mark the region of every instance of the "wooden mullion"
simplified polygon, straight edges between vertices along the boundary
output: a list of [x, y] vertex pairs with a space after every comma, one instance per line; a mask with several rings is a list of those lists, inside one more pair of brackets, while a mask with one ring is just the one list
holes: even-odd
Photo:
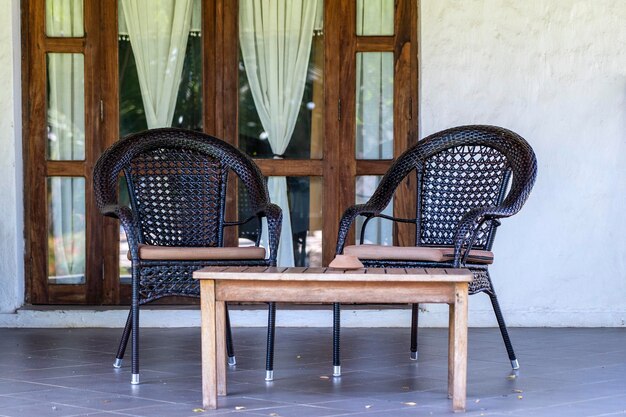
[[[416, 42], [417, 22], [416, 16], [417, 10], [416, 0], [397, 0], [395, 14], [394, 83], [394, 157], [398, 157], [410, 146], [416, 142], [417, 136], [417, 115], [415, 111], [417, 104], [417, 69], [415, 60], [417, 55], [417, 46]], [[414, 216], [415, 212], [416, 197], [415, 192], [415, 177], [412, 173], [398, 186], [394, 200], [394, 212], [396, 216], [406, 218]], [[415, 244], [415, 227], [409, 224], [394, 223], [394, 244], [402, 246], [410, 246]]]
[[[356, 163], [355, 158], [355, 128], [354, 124], [355, 104], [355, 50], [356, 46], [355, 27], [355, 1], [327, 0], [324, 13], [325, 29], [325, 105], [326, 113], [325, 118], [324, 163], [324, 185], [323, 264], [327, 265], [334, 257], [339, 221], [344, 210], [354, 203]], [[353, 234], [349, 234], [348, 241], [353, 240]]]
[[25, 214], [26, 247], [25, 256], [25, 273], [28, 291], [26, 301], [35, 304], [46, 304], [49, 299], [47, 275], [47, 202], [45, 162], [46, 149], [45, 145], [46, 129], [46, 63], [44, 35], [45, 15], [45, 0], [31, 0], [22, 4], [27, 11], [28, 35], [24, 38], [27, 43], [23, 45], [27, 53], [28, 81], [26, 85], [28, 92], [23, 120], [28, 136], [24, 136], [25, 174]]
[[87, 172], [84, 161], [48, 161], [46, 164], [46, 171], [45, 175], [49, 177], [87, 177]]
[[356, 176], [371, 175], [384, 175], [392, 164], [392, 160], [357, 160], [356, 165]]
[[322, 176], [324, 169], [322, 160], [292, 160], [254, 159], [254, 161], [260, 168], [264, 176]]
[[[100, 33], [100, 46], [97, 61], [101, 71], [99, 75], [99, 94], [103, 104], [103, 119], [100, 123], [99, 139], [95, 149], [98, 157], [110, 146], [119, 140], [119, 83], [118, 20], [117, 0], [112, 0], [101, 1], [100, 10], [101, 17], [99, 29]], [[101, 225], [102, 243], [100, 255], [102, 260], [102, 273], [101, 304], [115, 305], [120, 303], [119, 252], [119, 221], [108, 217], [104, 217], [97, 213], [93, 214], [100, 219]]]
[[[86, 38], [71, 38], [53, 37], [55, 38], [45, 37], [44, 40], [44, 45], [46, 52], [57, 53], [83, 53], [85, 49], [87, 42]], [[89, 8], [89, 2], [86, 2], [85, 7], [85, 13]], [[94, 36], [94, 33], [90, 33], [89, 37]]]
[[214, 136], [218, 136], [217, 130], [216, 109], [218, 105], [222, 100], [218, 98], [217, 89], [217, 83], [219, 67], [217, 59], [218, 31], [219, 25], [216, 24], [216, 1], [212, 1], [206, 0], [202, 2], [202, 76], [203, 131], [208, 134]]
[[356, 38], [356, 52], [393, 52], [395, 48], [395, 36], [360, 36]]

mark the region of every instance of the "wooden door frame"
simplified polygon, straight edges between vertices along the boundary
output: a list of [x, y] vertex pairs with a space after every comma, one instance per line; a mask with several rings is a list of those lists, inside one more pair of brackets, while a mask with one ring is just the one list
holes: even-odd
[[[93, 167], [101, 150], [90, 141], [98, 136], [101, 129], [101, 119], [89, 109], [97, 109], [101, 100], [99, 79], [95, 76], [100, 48], [99, 30], [94, 30], [100, 26], [100, 2], [85, 0], [83, 20], [86, 34], [81, 38], [47, 37], [45, 33], [45, 0], [23, 0], [21, 5], [22, 27], [23, 90], [23, 153], [24, 157], [25, 249], [26, 302], [33, 304], [99, 304], [102, 285], [102, 270], [96, 259], [102, 254], [102, 241], [94, 237], [101, 226], [101, 216], [96, 215], [97, 211], [91, 183]], [[50, 161], [46, 160], [47, 84], [46, 53], [80, 53], [84, 55], [85, 105], [85, 161]], [[49, 284], [47, 270], [48, 244], [47, 221], [48, 215], [46, 182], [49, 176], [85, 177], [86, 249], [85, 273], [86, 283], [81, 285]]]

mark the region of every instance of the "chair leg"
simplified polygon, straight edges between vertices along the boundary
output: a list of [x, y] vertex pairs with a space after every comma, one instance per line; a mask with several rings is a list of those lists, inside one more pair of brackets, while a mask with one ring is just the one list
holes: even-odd
[[333, 306], [333, 376], [337, 377], [341, 376], [340, 353], [340, 303], [334, 303]]
[[131, 384], [135, 385], [139, 384], [139, 281], [139, 268], [135, 266], [133, 267], [132, 282], [131, 320], [131, 338], [132, 342], [131, 363]]
[[507, 329], [497, 298], [495, 291], [492, 290], [488, 294], [490, 298], [492, 305], [500, 330], [511, 364], [512, 368], [515, 370], [519, 369], [519, 363], [517, 359], [510, 339], [508, 333]]
[[417, 342], [418, 336], [418, 322], [419, 308], [419, 304], [412, 304], [412, 309], [411, 332], [411, 336], [410, 359], [413, 360], [417, 360], [418, 358]]
[[228, 360], [228, 366], [236, 366], [236, 359], [233, 346], [232, 335], [228, 306], [229, 305], [225, 304], [226, 338], [226, 344]]
[[129, 312], [125, 326], [119, 346], [117, 352], [115, 361], [113, 366], [116, 368], [121, 368], [125, 352], [129, 338], [132, 326], [132, 310], [129, 310]]
[[273, 370], [274, 350], [275, 328], [276, 303], [270, 301], [268, 311], [268, 328], [267, 339], [266, 362], [266, 374], [265, 381], [273, 381]]

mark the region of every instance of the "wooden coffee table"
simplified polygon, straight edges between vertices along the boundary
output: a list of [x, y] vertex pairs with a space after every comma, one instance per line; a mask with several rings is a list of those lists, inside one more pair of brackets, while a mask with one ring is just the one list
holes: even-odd
[[449, 311], [448, 393], [452, 400], [454, 411], [464, 411], [466, 403], [468, 282], [472, 280], [472, 273], [465, 269], [393, 269], [371, 268], [352, 270], [345, 270], [329, 268], [213, 267], [206, 267], [194, 273], [194, 278], [201, 280], [202, 387], [203, 393], [203, 407], [211, 409], [217, 408], [217, 396], [226, 394], [225, 301], [263, 302], [324, 303], [340, 302], [345, 303], [448, 303]]

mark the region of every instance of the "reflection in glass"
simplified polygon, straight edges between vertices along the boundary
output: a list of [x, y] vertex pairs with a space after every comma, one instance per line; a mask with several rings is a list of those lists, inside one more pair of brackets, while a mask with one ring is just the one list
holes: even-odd
[[[295, 266], [322, 266], [322, 177], [287, 177], [287, 191], [291, 218], [293, 247]], [[253, 220], [245, 225], [239, 227], [239, 246], [252, 245], [258, 237], [257, 221]], [[240, 184], [238, 201], [239, 209], [239, 219], [244, 220], [252, 215], [245, 187]]]
[[356, 21], [356, 34], [359, 36], [390, 36], [394, 34], [394, 0], [357, 0]]
[[369, 53], [357, 53], [356, 102], [356, 159], [392, 159], [393, 155], [393, 81], [394, 77], [393, 52], [371, 52]]
[[83, 11], [83, 0], [46, 0], [46, 36], [51, 37], [84, 37]]
[[[366, 244], [372, 244], [393, 245], [393, 238], [392, 234], [393, 226], [392, 221], [378, 218], [374, 218], [367, 223], [363, 243]], [[356, 176], [356, 193], [355, 200], [356, 204], [363, 204], [367, 202], [374, 192], [382, 177], [380, 176]], [[357, 244], [360, 244], [361, 231], [365, 218], [359, 215], [356, 220], [356, 238]], [[393, 216], [393, 197], [389, 204], [382, 213], [389, 216]]]
[[58, 53], [47, 53], [47, 133], [48, 137], [47, 160], [85, 160], [85, 128], [84, 89], [84, 56], [80, 54]]
[[81, 177], [50, 177], [47, 184], [48, 206], [48, 274], [50, 282], [56, 284], [85, 284], [85, 259], [86, 255], [85, 244], [86, 240], [85, 229], [85, 179]]

